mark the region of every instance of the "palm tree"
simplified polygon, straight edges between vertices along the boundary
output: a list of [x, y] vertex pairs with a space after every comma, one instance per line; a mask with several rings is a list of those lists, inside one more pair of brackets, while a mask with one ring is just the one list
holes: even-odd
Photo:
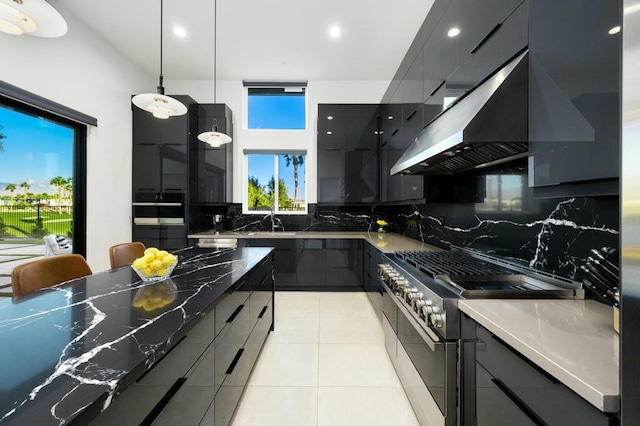
[[284, 156], [286, 163], [286, 168], [293, 164], [294, 174], [294, 191], [293, 204], [295, 207], [298, 197], [298, 167], [303, 165], [305, 160], [305, 155], [291, 155], [285, 154]]
[[27, 196], [27, 192], [29, 188], [30, 190], [30, 185], [25, 181], [20, 184], [21, 189], [22, 187], [24, 191], [24, 195], [23, 198], [26, 203]]
[[2, 139], [5, 139], [7, 136], [2, 133], [1, 131], [3, 127], [3, 126], [0, 125], [0, 152], [3, 152], [3, 146]]
[[62, 190], [64, 186], [66, 183], [65, 179], [60, 176], [55, 176], [57, 177], [52, 178], [50, 182], [50, 184], [56, 188], [57, 192], [57, 198], [60, 199], [62, 195]]
[[70, 198], [72, 197], [72, 193], [73, 185], [72, 177], [68, 177], [65, 181], [64, 186], [64, 190], [66, 194], [65, 196], [68, 198]]
[[6, 186], [5, 190], [9, 191], [10, 192], [10, 196], [11, 204], [13, 204], [13, 200], [14, 196], [13, 194], [16, 189], [16, 188], [15, 184], [11, 183], [10, 183]]

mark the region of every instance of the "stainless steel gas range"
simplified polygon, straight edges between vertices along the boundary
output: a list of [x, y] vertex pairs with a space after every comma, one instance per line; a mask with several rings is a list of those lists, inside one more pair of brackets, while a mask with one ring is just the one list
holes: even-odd
[[458, 341], [472, 336], [461, 336], [460, 316], [457, 305], [460, 299], [473, 298], [584, 298], [584, 291], [579, 283], [551, 275], [468, 249], [457, 249], [445, 252], [409, 251], [383, 255], [382, 262], [379, 266], [379, 283], [386, 292], [383, 302], [383, 323], [386, 347], [421, 424], [440, 424], [448, 426], [457, 424], [459, 399], [458, 390]]

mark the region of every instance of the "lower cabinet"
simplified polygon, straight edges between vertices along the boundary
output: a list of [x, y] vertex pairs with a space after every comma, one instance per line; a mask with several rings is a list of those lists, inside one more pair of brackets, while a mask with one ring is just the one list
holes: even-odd
[[280, 290], [334, 291], [343, 290], [358, 291], [362, 289], [364, 279], [363, 274], [363, 255], [365, 242], [359, 239], [308, 239], [275, 238], [271, 239], [239, 239], [237, 245], [251, 247], [274, 247], [275, 276], [276, 288]]
[[154, 366], [139, 377], [121, 395], [117, 395], [112, 403], [105, 411], [92, 421], [91, 425], [191, 425], [224, 426], [230, 423], [251, 372], [274, 322], [274, 282], [272, 278], [272, 260], [270, 255], [217, 300], [214, 308], [209, 312], [175, 344], [167, 354], [158, 360]]
[[[616, 414], [605, 414], [530, 361], [488, 330], [466, 317], [464, 319], [475, 327], [477, 340], [480, 345], [473, 355], [475, 359], [475, 371], [464, 373], [462, 386], [470, 392], [465, 391], [465, 397], [472, 399], [465, 401], [465, 418], [469, 424], [475, 424], [470, 420], [475, 417], [478, 426], [522, 425], [560, 425], [564, 426], [617, 425], [619, 420]], [[469, 381], [475, 384], [472, 389], [467, 389]]]

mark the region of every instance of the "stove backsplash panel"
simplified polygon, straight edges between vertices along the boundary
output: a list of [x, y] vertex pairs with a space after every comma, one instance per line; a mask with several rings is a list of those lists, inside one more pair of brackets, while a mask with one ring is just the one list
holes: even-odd
[[494, 199], [484, 203], [468, 204], [425, 204], [397, 206], [389, 210], [392, 221], [391, 230], [412, 238], [441, 247], [457, 246], [468, 247], [509, 259], [533, 268], [580, 281], [583, 277], [579, 272], [579, 268], [587, 259], [592, 248], [619, 247], [619, 212], [618, 197], [571, 198], [565, 199], [534, 199], [530, 197], [524, 202], [517, 201], [517, 208], [505, 208], [509, 203], [496, 203]]

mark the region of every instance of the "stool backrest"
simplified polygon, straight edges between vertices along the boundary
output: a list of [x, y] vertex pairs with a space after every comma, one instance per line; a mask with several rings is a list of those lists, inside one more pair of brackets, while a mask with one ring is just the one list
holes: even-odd
[[93, 273], [83, 256], [76, 254], [57, 255], [18, 265], [12, 270], [12, 281], [13, 295], [18, 296], [30, 293], [40, 289], [48, 287], [74, 279], [90, 275]]

